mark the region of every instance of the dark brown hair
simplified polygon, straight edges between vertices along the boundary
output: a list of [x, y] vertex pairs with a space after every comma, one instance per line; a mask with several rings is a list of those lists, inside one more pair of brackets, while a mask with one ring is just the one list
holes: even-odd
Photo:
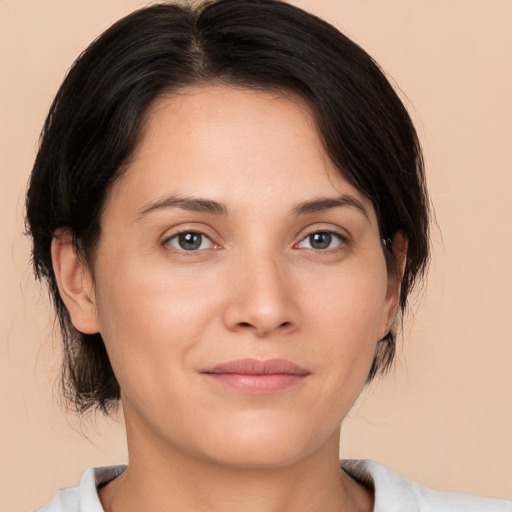
[[[57, 227], [68, 227], [73, 233], [76, 249], [90, 265], [100, 233], [101, 214], [107, 192], [134, 150], [147, 110], [162, 94], [195, 84], [221, 83], [258, 90], [294, 92], [306, 100], [312, 109], [327, 153], [343, 175], [372, 202], [376, 212], [382, 239], [389, 242], [397, 232], [402, 232], [408, 239], [408, 251], [399, 305], [403, 312], [410, 290], [425, 270], [429, 255], [428, 206], [421, 151], [414, 127], [405, 108], [379, 67], [367, 53], [328, 23], [298, 8], [277, 0], [213, 0], [196, 6], [160, 4], [139, 10], [118, 21], [89, 46], [74, 63], [57, 94], [46, 120], [27, 195], [27, 226], [33, 240], [33, 263], [37, 277], [47, 281], [60, 323], [65, 349], [63, 380], [65, 394], [81, 413], [95, 405], [105, 412], [117, 404], [120, 394], [119, 385], [113, 372], [100, 334], [88, 335], [74, 329], [58, 290], [52, 265], [50, 247]], [[395, 352], [395, 331], [391, 331], [378, 345], [369, 380], [390, 366]], [[393, 272], [394, 257], [387, 242], [383, 245], [389, 272]]]

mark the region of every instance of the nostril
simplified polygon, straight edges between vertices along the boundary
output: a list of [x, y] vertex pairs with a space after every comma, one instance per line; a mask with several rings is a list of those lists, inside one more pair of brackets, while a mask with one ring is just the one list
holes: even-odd
[[[249, 322], [240, 322], [238, 325], [243, 328], [251, 328], [255, 327], [254, 325]], [[287, 321], [282, 323], [277, 327], [281, 328], [285, 328], [290, 326], [291, 324], [292, 326], [291, 322]]]

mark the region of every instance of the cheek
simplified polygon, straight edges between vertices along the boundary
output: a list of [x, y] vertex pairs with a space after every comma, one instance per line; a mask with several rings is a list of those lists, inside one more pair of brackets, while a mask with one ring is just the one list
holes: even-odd
[[100, 328], [116, 375], [126, 373], [125, 368], [133, 372], [134, 362], [140, 375], [144, 371], [151, 373], [151, 366], [163, 364], [165, 360], [184, 360], [188, 352], [199, 340], [202, 331], [210, 325], [216, 315], [215, 305], [211, 298], [213, 294], [213, 275], [210, 280], [194, 279], [192, 275], [141, 265], [131, 265], [126, 262], [118, 266], [115, 272], [104, 272], [98, 276], [97, 303]]
[[[306, 338], [311, 340], [310, 347], [314, 353], [313, 357], [329, 362], [326, 371], [325, 377], [329, 384], [326, 388], [332, 390], [338, 397], [347, 397], [349, 402], [358, 395], [365, 382], [374, 357], [376, 345], [380, 338], [382, 327], [382, 319], [385, 315], [387, 304], [387, 278], [384, 265], [377, 264], [359, 270], [355, 265], [350, 271], [333, 273], [329, 279], [322, 279], [323, 287], [312, 288], [313, 282], [309, 283], [309, 293], [304, 292], [307, 302], [302, 309], [308, 311], [308, 320], [305, 324]], [[376, 270], [368, 272], [372, 267]]]
[[311, 276], [304, 284], [302, 294], [307, 302], [303, 309], [310, 311], [313, 315], [325, 329], [343, 332], [351, 338], [364, 340], [365, 335], [376, 334], [380, 326], [381, 318], [387, 307], [387, 278], [385, 264], [379, 260], [366, 265], [356, 264], [342, 268], [328, 274]]

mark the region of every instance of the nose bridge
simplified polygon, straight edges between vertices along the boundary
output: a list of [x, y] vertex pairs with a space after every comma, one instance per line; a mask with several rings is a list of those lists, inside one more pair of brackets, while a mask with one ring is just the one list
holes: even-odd
[[270, 248], [260, 248], [256, 250], [241, 252], [236, 259], [236, 263], [233, 267], [233, 294], [226, 310], [226, 322], [231, 329], [237, 329], [252, 330], [257, 334], [261, 336], [267, 335], [276, 329], [291, 329], [298, 324], [298, 310], [294, 298], [292, 277], [284, 256], [282, 257]]

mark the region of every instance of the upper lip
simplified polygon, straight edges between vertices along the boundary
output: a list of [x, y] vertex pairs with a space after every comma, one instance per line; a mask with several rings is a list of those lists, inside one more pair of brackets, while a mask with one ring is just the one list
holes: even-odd
[[285, 359], [274, 359], [262, 360], [247, 358], [223, 362], [203, 372], [210, 374], [226, 374], [263, 375], [281, 374], [300, 375], [309, 375], [309, 371]]

